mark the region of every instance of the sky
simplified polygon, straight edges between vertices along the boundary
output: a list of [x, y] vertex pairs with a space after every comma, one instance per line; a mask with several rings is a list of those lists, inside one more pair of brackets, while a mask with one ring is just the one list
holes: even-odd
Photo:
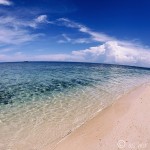
[[135, 66], [150, 67], [150, 1], [148, 0], [90, 0], [86, 1], [76, 0], [31, 0], [0, 0], [0, 62], [29, 61], [62, 61], [85, 62], [107, 63], [112, 64], [130, 65]]

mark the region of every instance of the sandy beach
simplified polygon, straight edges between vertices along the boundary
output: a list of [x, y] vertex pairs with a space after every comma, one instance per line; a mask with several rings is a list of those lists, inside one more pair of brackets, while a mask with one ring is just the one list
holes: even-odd
[[150, 0], [94, 0], [90, 1], [78, 0], [0, 0], [0, 150], [150, 150], [150, 37]]
[[150, 124], [149, 126], [150, 120], [150, 84], [145, 84], [135, 89], [127, 94], [123, 96], [119, 99], [113, 104], [101, 112], [94, 118], [89, 121], [77, 129], [66, 137], [60, 142], [57, 145], [54, 149], [57, 150], [116, 150], [120, 149], [125, 150], [139, 150], [141, 149], [146, 150], [150, 150]]

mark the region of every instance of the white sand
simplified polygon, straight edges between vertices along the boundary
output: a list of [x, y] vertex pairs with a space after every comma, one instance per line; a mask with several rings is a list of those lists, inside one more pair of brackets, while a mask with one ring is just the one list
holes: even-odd
[[[125, 95], [109, 107], [101, 112], [94, 118], [80, 127], [69, 135], [61, 142], [56, 146], [55, 150], [120, 150], [118, 149], [125, 150], [150, 150], [150, 85], [147, 84], [140, 87]], [[52, 149], [48, 146], [46, 150]]]

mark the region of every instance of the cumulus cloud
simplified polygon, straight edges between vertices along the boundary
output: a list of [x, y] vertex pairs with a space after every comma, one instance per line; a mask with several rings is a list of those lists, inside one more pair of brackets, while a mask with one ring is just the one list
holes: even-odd
[[8, 6], [13, 4], [11, 1], [7, 0], [0, 0], [0, 5], [7, 5]]
[[[17, 53], [10, 57], [10, 56], [4, 54], [0, 54], [0, 61], [17, 61], [32, 60], [59, 61], [77, 61], [96, 62], [116, 64], [129, 65], [148, 67], [150, 67], [150, 48], [146, 48], [141, 44], [134, 43], [130, 41], [126, 41], [120, 40], [103, 33], [96, 32], [85, 26], [65, 18], [60, 18], [54, 21], [48, 21], [47, 16], [45, 15], [41, 15], [31, 21], [23, 21], [21, 22], [16, 19], [9, 17], [11, 18], [3, 18], [1, 22], [0, 23], [0, 45], [3, 44], [13, 44], [22, 43], [36, 39], [39, 35], [30, 33], [30, 31], [23, 27], [27, 27], [36, 28], [39, 24], [43, 23], [52, 24], [59, 26], [65, 26], [65, 27], [74, 29], [78, 31], [87, 35], [88, 35], [88, 38], [81, 37], [81, 38], [74, 39], [70, 37], [66, 34], [62, 34], [63, 40], [59, 40], [58, 42], [63, 43], [70, 42], [74, 44], [79, 43], [86, 43], [94, 41], [100, 43], [96, 46], [81, 50], [76, 50], [66, 54], [48, 54], [29, 56], [21, 53]], [[14, 24], [12, 23], [10, 28], [10, 25], [9, 27], [10, 22], [14, 22]]]
[[57, 20], [61, 26], [65, 26], [69, 28], [73, 28], [78, 30], [79, 31], [84, 33], [90, 35], [92, 40], [95, 41], [102, 43], [97, 46], [93, 47], [92, 47], [82, 50], [80, 50], [72, 51], [72, 55], [82, 57], [82, 60], [93, 62], [102, 62], [115, 64], [132, 65], [139, 66], [143, 66], [150, 67], [150, 49], [148, 48], [146, 48], [142, 45], [128, 41], [123, 41], [102, 33], [95, 32], [83, 25], [70, 20], [66, 18], [61, 18]]
[[150, 49], [146, 49], [140, 46], [135, 45], [130, 43], [115, 41], [109, 41], [98, 46], [87, 48], [89, 49], [73, 51], [69, 54], [47, 54], [30, 56], [20, 53], [17, 54], [17, 53], [12, 56], [10, 56], [2, 54], [0, 56], [0, 61], [22, 61], [26, 60], [33, 61], [69, 61], [88, 62], [96, 62], [112, 64], [117, 64], [128, 65], [146, 67], [150, 67]]
[[92, 62], [101, 62], [115, 64], [130, 65], [139, 66], [143, 66], [150, 67], [150, 49], [146, 49], [141, 46], [137, 46], [137, 45], [126, 42], [114, 41], [108, 41], [101, 45], [95, 47], [91, 47], [87, 49], [83, 50], [75, 51], [72, 52], [73, 55], [80, 56], [84, 57], [85, 61], [87, 59]]

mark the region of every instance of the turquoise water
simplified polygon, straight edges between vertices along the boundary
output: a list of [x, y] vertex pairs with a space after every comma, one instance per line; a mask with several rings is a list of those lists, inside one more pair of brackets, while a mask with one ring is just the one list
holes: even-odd
[[94, 116], [98, 112], [112, 103], [116, 99], [133, 88], [142, 84], [150, 81], [150, 69], [143, 68], [122, 66], [97, 64], [83, 63], [41, 62], [29, 62], [27, 63], [1, 63], [0, 66], [0, 149], [3, 150], [10, 149], [14, 150], [19, 149], [34, 149], [39, 150], [43, 149], [47, 146], [52, 145], [52, 147], [66, 135], [79, 126]]

